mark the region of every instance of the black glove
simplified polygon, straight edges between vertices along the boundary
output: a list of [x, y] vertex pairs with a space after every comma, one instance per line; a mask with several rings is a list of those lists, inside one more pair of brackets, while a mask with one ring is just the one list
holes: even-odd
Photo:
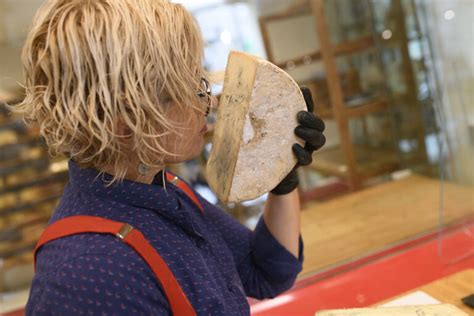
[[297, 119], [299, 124], [295, 129], [295, 134], [306, 142], [304, 147], [296, 143], [291, 147], [298, 161], [293, 170], [270, 192], [277, 195], [282, 195], [290, 193], [297, 187], [299, 182], [296, 170], [300, 166], [306, 166], [312, 164], [312, 153], [325, 145], [326, 139], [323, 134], [325, 127], [324, 122], [318, 117], [313, 114], [314, 106], [310, 90], [304, 87], [301, 90], [305, 99], [308, 111], [302, 111], [297, 114]]

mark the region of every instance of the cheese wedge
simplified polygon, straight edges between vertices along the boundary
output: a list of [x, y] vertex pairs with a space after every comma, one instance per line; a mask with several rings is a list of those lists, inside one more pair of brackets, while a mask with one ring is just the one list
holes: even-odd
[[303, 144], [301, 140], [295, 136], [294, 130], [297, 125], [297, 112], [306, 110], [306, 103], [298, 85], [288, 74], [269, 62], [251, 55], [239, 52], [231, 52], [228, 59], [223, 88], [219, 106], [210, 155], [207, 165], [206, 175], [209, 184], [220, 200], [225, 203], [242, 201], [254, 199], [271, 190], [290, 172], [297, 162], [292, 150], [292, 144], [297, 143]]

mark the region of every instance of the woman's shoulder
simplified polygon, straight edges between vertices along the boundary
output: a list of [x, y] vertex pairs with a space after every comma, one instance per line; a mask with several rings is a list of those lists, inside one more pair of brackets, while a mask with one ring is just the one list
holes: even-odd
[[74, 266], [80, 268], [87, 263], [92, 266], [108, 265], [113, 263], [119, 265], [123, 265], [127, 262], [133, 266], [137, 265], [140, 261], [135, 255], [134, 251], [113, 235], [97, 233], [80, 233], [74, 235], [63, 237], [49, 242], [38, 249], [36, 256], [36, 271], [40, 274], [45, 273], [47, 274], [56, 271], [65, 265]]
[[[62, 312], [64, 307], [68, 305], [79, 310], [96, 306], [96, 312], [104, 309], [109, 310], [114, 314], [124, 313], [127, 308], [138, 307], [134, 304], [140, 301], [140, 308], [147, 314], [152, 314], [152, 311], [166, 307], [167, 303], [161, 287], [143, 261], [136, 256], [132, 249], [112, 235], [96, 234], [79, 234], [53, 241], [45, 246], [38, 254], [36, 275], [33, 280], [27, 310], [36, 311], [43, 306], [47, 310], [58, 310]], [[54, 305], [58, 300], [62, 303], [59, 307]], [[102, 307], [98, 304], [111, 304]], [[131, 309], [128, 314], [134, 314]], [[48, 306], [47, 301], [53, 302]]]

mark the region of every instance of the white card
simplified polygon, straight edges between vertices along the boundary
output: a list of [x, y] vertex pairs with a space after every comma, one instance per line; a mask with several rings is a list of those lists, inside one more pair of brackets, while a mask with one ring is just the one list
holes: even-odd
[[440, 304], [441, 302], [422, 291], [416, 291], [416, 292], [403, 296], [379, 306], [380, 307], [387, 307], [404, 306], [419, 305], [423, 305]]

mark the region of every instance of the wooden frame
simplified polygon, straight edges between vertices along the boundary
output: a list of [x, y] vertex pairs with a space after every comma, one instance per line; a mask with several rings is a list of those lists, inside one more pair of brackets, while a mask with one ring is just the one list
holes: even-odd
[[[329, 27], [326, 18], [323, 0], [300, 0], [284, 11], [274, 15], [261, 17], [259, 22], [268, 59], [285, 70], [290, 64], [292, 67], [306, 64], [308, 60], [313, 61], [322, 60], [325, 70], [331, 108], [316, 113], [325, 118], [332, 118], [336, 121], [341, 140], [341, 145], [337, 152], [343, 155], [345, 162], [340, 165], [331, 166], [322, 160], [326, 155], [330, 162], [334, 162], [335, 152], [320, 152], [311, 167], [320, 171], [338, 176], [347, 179], [350, 188], [354, 190], [361, 188], [364, 180], [370, 177], [397, 169], [400, 165], [392, 159], [380, 159], [386, 160], [384, 164], [373, 170], [361, 168], [356, 156], [356, 152], [360, 152], [360, 148], [354, 148], [349, 129], [349, 122], [351, 118], [362, 117], [368, 114], [389, 110], [393, 101], [402, 97], [408, 100], [416, 100], [416, 82], [413, 75], [408, 50], [406, 32], [400, 0], [393, 0], [396, 10], [396, 23], [403, 34], [400, 39], [405, 79], [409, 88], [409, 92], [402, 96], [377, 97], [362, 103], [356, 107], [348, 107], [344, 99], [343, 86], [337, 68], [336, 57], [372, 48], [377, 48], [377, 40], [372, 36], [365, 36], [358, 39], [335, 44], [331, 43]], [[314, 16], [316, 23], [316, 32], [319, 38], [320, 50], [288, 60], [276, 62], [271, 45], [269, 32], [267, 27], [267, 23], [307, 14]], [[418, 141], [422, 147], [420, 151], [424, 153], [423, 133], [419, 133]], [[417, 126], [423, 126], [419, 114], [416, 119]]]

